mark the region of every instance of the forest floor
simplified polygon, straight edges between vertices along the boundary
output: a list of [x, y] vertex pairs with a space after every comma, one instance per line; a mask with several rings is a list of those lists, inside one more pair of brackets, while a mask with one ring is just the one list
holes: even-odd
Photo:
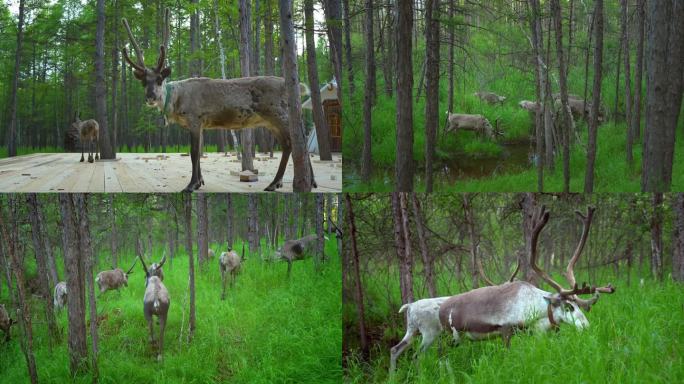
[[[163, 363], [157, 363], [155, 353], [148, 343], [149, 333], [142, 309], [142, 299], [145, 288], [143, 271], [138, 264], [129, 279], [129, 286], [119, 293], [110, 291], [98, 297], [99, 370], [101, 383], [223, 383], [338, 383], [343, 379], [340, 363], [341, 337], [340, 264], [335, 238], [326, 242], [326, 254], [331, 255], [319, 273], [315, 273], [312, 259], [294, 262], [290, 280], [286, 278], [287, 263], [269, 263], [261, 261], [258, 256], [247, 255], [234, 288], [227, 288], [226, 301], [220, 301], [221, 283], [217, 257], [202, 267], [195, 265], [196, 303], [196, 329], [192, 341], [188, 343], [188, 258], [181, 253], [164, 267], [166, 285], [170, 293], [171, 303], [166, 330]], [[42, 304], [34, 295], [32, 310], [36, 362], [41, 382], [63, 382], [91, 383], [91, 375], [84, 375], [73, 380], [70, 375], [66, 339], [53, 348], [49, 348]], [[18, 342], [18, 327], [14, 327], [12, 342], [0, 344], [0, 381], [8, 383], [28, 382], [26, 363]], [[57, 317], [65, 339], [67, 330], [67, 313], [63, 311]], [[0, 294], [0, 302], [8, 303], [7, 289]], [[126, 255], [124, 260], [133, 261], [133, 255]], [[153, 255], [157, 261], [162, 255]]]
[[[639, 281], [633, 277], [631, 287], [624, 279], [611, 281], [617, 289], [615, 294], [602, 296], [591, 312], [585, 312], [591, 326], [582, 332], [562, 323], [560, 331], [533, 335], [521, 332], [512, 337], [510, 349], [505, 349], [500, 338], [476, 342], [464, 338], [456, 348], [445, 332], [424, 355], [417, 352], [421, 336], [414, 338], [412, 345], [399, 357], [396, 375], [391, 379], [388, 373], [390, 348], [400, 340], [405, 332], [403, 316], [396, 314], [398, 308], [370, 307], [366, 309], [370, 332], [375, 338], [369, 361], [363, 361], [358, 354], [347, 355], [345, 363], [345, 379], [351, 383], [391, 382], [400, 383], [522, 383], [665, 383], [684, 382], [684, 324], [681, 320], [684, 315], [684, 287], [671, 282], [659, 283], [646, 279], [644, 286], [634, 283]], [[374, 292], [366, 297], [366, 303], [386, 303], [385, 292]], [[350, 318], [355, 318], [350, 304], [345, 310]]]

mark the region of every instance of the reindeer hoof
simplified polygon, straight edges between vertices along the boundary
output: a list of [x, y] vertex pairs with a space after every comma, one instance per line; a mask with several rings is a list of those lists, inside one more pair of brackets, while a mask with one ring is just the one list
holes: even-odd
[[94, 161], [92, 156], [89, 156], [88, 161], [89, 163], [93, 163]]
[[95, 160], [99, 160], [100, 159], [99, 155], [96, 155], [95, 158]]
[[187, 193], [191, 193], [200, 188], [201, 185], [199, 181], [191, 181], [185, 188], [182, 192]]
[[313, 188], [317, 188], [318, 186], [315, 180], [312, 181], [312, 186]]
[[84, 162], [84, 158], [83, 156], [80, 160], [80, 162]]

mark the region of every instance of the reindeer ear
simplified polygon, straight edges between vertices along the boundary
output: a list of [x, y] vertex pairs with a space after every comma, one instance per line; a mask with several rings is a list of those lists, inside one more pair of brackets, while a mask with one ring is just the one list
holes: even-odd
[[140, 71], [136, 69], [134, 69], [133, 73], [136, 79], [141, 80], [142, 80], [146, 77], [145, 76], [144, 72]]
[[162, 69], [161, 74], [162, 78], [167, 78], [171, 73], [171, 68], [169, 67], [165, 67], [167, 68]]
[[557, 307], [561, 304], [561, 300], [559, 297], [553, 296], [544, 296], [545, 301], [549, 304], [555, 307]]

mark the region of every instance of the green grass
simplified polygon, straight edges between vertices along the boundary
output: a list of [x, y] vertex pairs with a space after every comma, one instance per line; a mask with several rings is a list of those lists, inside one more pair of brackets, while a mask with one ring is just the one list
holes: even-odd
[[[670, 282], [661, 284], [647, 280], [644, 288], [634, 284], [629, 288], [624, 280], [612, 281], [618, 290], [612, 295], [603, 295], [592, 311], [586, 314], [591, 326], [581, 332], [564, 323], [558, 333], [532, 334], [521, 332], [513, 337], [510, 349], [505, 349], [500, 339], [475, 342], [464, 339], [458, 347], [454, 347], [445, 333], [426, 354], [413, 357], [420, 342], [420, 336], [413, 340], [413, 345], [399, 357], [397, 373], [390, 381], [388, 375], [390, 342], [374, 345], [370, 362], [362, 361], [357, 354], [352, 354], [347, 361], [345, 376], [349, 383], [453, 383], [457, 382], [478, 383], [671, 383], [684, 381], [684, 331], [682, 298], [684, 294], [684, 286]], [[386, 330], [396, 343], [405, 333], [404, 321], [384, 311], [396, 312], [396, 309], [385, 308], [368, 308], [370, 313], [398, 320], [395, 324], [385, 324], [392, 330]], [[440, 356], [438, 345], [443, 349]]]
[[[339, 258], [334, 256], [324, 265], [320, 273], [315, 273], [312, 258], [294, 263], [291, 279], [286, 279], [286, 263], [267, 263], [248, 255], [234, 288], [228, 289], [225, 302], [220, 300], [221, 283], [217, 257], [209, 261], [203, 269], [196, 269], [196, 329], [193, 341], [188, 343], [188, 285], [187, 256], [181, 255], [165, 265], [165, 284], [170, 292], [171, 302], [165, 339], [164, 362], [157, 363], [155, 354], [148, 342], [148, 333], [142, 310], [142, 299], [144, 291], [144, 276], [139, 265], [129, 279], [129, 287], [121, 290], [121, 295], [109, 291], [98, 299], [98, 314], [107, 316], [99, 328], [99, 366], [101, 383], [219, 383], [224, 382], [247, 383], [337, 383], [341, 381], [342, 369], [340, 365], [341, 335], [340, 315], [341, 307]], [[71, 382], [66, 340], [49, 351], [42, 303], [34, 299], [32, 305], [34, 328], [34, 345], [39, 377], [42, 382]], [[18, 343], [19, 331], [14, 327], [12, 342], [0, 345], [0, 381], [10, 383], [28, 382], [26, 364]], [[337, 255], [336, 240], [326, 241], [326, 254]], [[66, 338], [67, 316], [65, 310], [57, 318]], [[76, 377], [74, 382], [90, 383], [90, 374]]]

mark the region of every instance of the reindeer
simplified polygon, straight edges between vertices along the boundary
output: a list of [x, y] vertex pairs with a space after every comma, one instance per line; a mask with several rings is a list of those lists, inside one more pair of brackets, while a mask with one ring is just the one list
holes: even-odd
[[[122, 20], [131, 43], [135, 49], [137, 62], [133, 62], [129, 57], [126, 48], [123, 49], [124, 57], [133, 70], [133, 74], [142, 84], [145, 89], [146, 102], [148, 106], [158, 108], [165, 116], [167, 122], [175, 122], [190, 132], [191, 144], [192, 178], [183, 192], [191, 192], [200, 188], [204, 183], [200, 167], [203, 129], [222, 129], [237, 130], [262, 126], [266, 127], [280, 143], [283, 151], [278, 169], [274, 179], [265, 190], [272, 191], [283, 186], [282, 180], [292, 148], [291, 138], [289, 130], [289, 115], [285, 80], [281, 77], [263, 76], [229, 79], [195, 78], [177, 81], [166, 81], [171, 73], [171, 67], [165, 67], [166, 52], [168, 44], [169, 12], [167, 8], [165, 15], [163, 42], [160, 48], [160, 54], [155, 67], [146, 67], [142, 52], [133, 35], [126, 19]], [[313, 177], [313, 170], [307, 155], [307, 166], [312, 177], [313, 187], [317, 187]], [[308, 88], [300, 83], [301, 92], [308, 95]]]
[[219, 258], [219, 265], [221, 274], [222, 284], [222, 292], [221, 299], [224, 300], [225, 298], [226, 282], [227, 278], [226, 273], [230, 273], [231, 282], [230, 283], [231, 288], [233, 287], [237, 274], [240, 270], [242, 259], [244, 259], [244, 246], [243, 244], [242, 253], [242, 258], [233, 250], [229, 247], [227, 252], [222, 253]]
[[153, 316], [157, 316], [159, 323], [159, 344], [157, 360], [162, 362], [164, 333], [166, 324], [168, 311], [170, 304], [170, 297], [167, 289], [159, 277], [151, 274], [150, 270], [146, 266], [142, 257], [138, 255], [142, 264], [146, 276], [145, 280], [146, 288], [143, 301], [144, 305], [144, 315], [149, 327], [150, 333], [150, 343], [154, 344]]
[[[445, 132], [450, 132], [455, 133], [460, 130], [477, 132], [477, 134], [485, 136], [490, 139], [494, 139], [496, 135], [500, 135], [503, 133], [494, 129], [487, 118], [481, 115], [459, 114], [453, 114], [447, 111], [447, 122]], [[498, 122], [496, 122], [498, 126]]]
[[506, 97], [497, 95], [497, 94], [490, 92], [482, 91], [477, 92], [473, 93], [473, 96], [477, 97], [481, 100], [485, 101], [489, 104], [499, 104], [503, 105], [503, 104], [506, 99]]
[[99, 160], [99, 125], [96, 120], [92, 119], [81, 121], [79, 116], [77, 116], [72, 126], [78, 131], [80, 140], [82, 144], [82, 156], [79, 162], [84, 162], [84, 149], [86, 141], [88, 142], [89, 155], [88, 160], [89, 163], [94, 163], [92, 148], [94, 141], [96, 145], [95, 160]]
[[[536, 264], [537, 254], [536, 248], [539, 234], [548, 221], [549, 213], [542, 206], [533, 216], [530, 262], [536, 273], [556, 289], [557, 293], [551, 293], [540, 289], [525, 281], [508, 282], [501, 285], [480, 288], [461, 294], [453, 296], [442, 303], [439, 312], [440, 321], [444, 329], [451, 330], [455, 343], [459, 343], [459, 332], [464, 332], [467, 337], [473, 340], [480, 340], [492, 336], [501, 335], [505, 346], [509, 348], [511, 335], [515, 329], [531, 328], [536, 331], [545, 331], [551, 329], [558, 329], [561, 322], [572, 324], [579, 330], [589, 327], [589, 323], [580, 307], [588, 311], [597, 300], [600, 292], [613, 294], [614, 288], [609, 284], [603, 287], [586, 286], [578, 287], [574, 275], [574, 266], [582, 251], [587, 238], [594, 208], [589, 207], [586, 217], [577, 211], [583, 222], [583, 230], [581, 239], [567, 267], [566, 277], [572, 288], [567, 290], [554, 281]], [[594, 297], [588, 300], [580, 299], [577, 295], [594, 293]]]
[[[407, 312], [407, 329], [405, 335], [401, 341], [390, 350], [390, 373], [395, 372], [397, 359], [410, 344], [418, 332], [422, 335], [422, 339], [420, 347], [420, 352], [425, 352], [431, 346], [434, 341], [443, 331], [439, 316], [439, 311], [441, 304], [451, 297], [449, 296], [423, 299], [414, 302], [405, 304], [400, 307], [399, 313]], [[478, 259], [478, 270], [483, 280], [492, 285], [496, 285], [485, 274], [481, 264]], [[518, 256], [518, 265], [508, 281], [512, 282], [519, 270], [520, 266], [520, 260]]]
[[57, 284], [54, 289], [54, 295], [53, 302], [55, 310], [58, 311], [62, 309], [66, 306], [68, 295], [67, 297], [68, 292], [66, 282], [62, 281]]
[[276, 251], [276, 257], [284, 259], [288, 264], [287, 276], [290, 276], [292, 264], [293, 261], [302, 260], [306, 257], [312, 243], [318, 239], [317, 234], [312, 234], [299, 239], [286, 241], [281, 248]]
[[16, 324], [16, 320], [12, 319], [6, 309], [4, 304], [0, 304], [0, 329], [2, 329], [5, 334], [5, 342], [9, 342], [11, 335], [11, 325]]
[[101, 294], [109, 290], [113, 290], [116, 289], [120, 294], [120, 289], [123, 285], [127, 287], [128, 275], [133, 273], [133, 269], [137, 261], [136, 259], [130, 269], [126, 272], [119, 268], [103, 271], [97, 274], [95, 280], [98, 285]]

